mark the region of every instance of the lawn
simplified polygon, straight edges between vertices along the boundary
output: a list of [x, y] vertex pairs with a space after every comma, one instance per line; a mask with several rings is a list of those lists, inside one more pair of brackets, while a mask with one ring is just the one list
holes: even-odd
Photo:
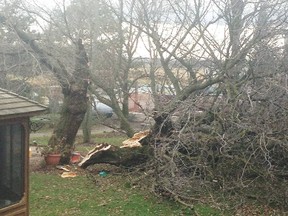
[[127, 216], [144, 215], [142, 216], [156, 215], [221, 215], [218, 211], [206, 206], [197, 205], [194, 210], [187, 208], [167, 199], [157, 197], [148, 191], [131, 185], [126, 175], [122, 175], [110, 173], [106, 177], [102, 177], [95, 175], [93, 179], [87, 176], [87, 172], [83, 171], [79, 172], [79, 176], [72, 178], [61, 178], [58, 170], [54, 170], [47, 172], [39, 172], [31, 173], [30, 178], [30, 216], [62, 216], [79, 215], [84, 216], [105, 215], [123, 215]]
[[[134, 174], [119, 168], [103, 164], [100, 164], [90, 167], [86, 170], [77, 169], [77, 165], [71, 168], [78, 174], [75, 178], [61, 178], [62, 171], [55, 168], [44, 168], [32, 171], [30, 175], [30, 216], [56, 216], [85, 215], [90, 216], [107, 215], [116, 216], [121, 215], [134, 216], [164, 215], [168, 216], [173, 215], [219, 216], [222, 215], [235, 215], [235, 209], [228, 213], [224, 213], [207, 205], [195, 203], [194, 209], [190, 209], [165, 198], [156, 196], [150, 190], [150, 188], [142, 188], [138, 185], [131, 185], [131, 179], [135, 178]], [[97, 144], [102, 143], [107, 143], [119, 146], [127, 137], [118, 133], [112, 132], [97, 133], [92, 134], [92, 143], [83, 144], [81, 135], [77, 135], [75, 147], [83, 156]], [[266, 206], [260, 206], [253, 204], [244, 205], [237, 210], [237, 215], [281, 215], [279, 211]], [[33, 134], [31, 141], [35, 140], [40, 145], [47, 145], [50, 133], [42, 130], [39, 134]], [[106, 177], [102, 177], [97, 174], [104, 169], [110, 171]], [[262, 212], [268, 212], [267, 214]]]
[[[126, 135], [115, 132], [106, 132], [104, 133], [99, 132], [91, 134], [91, 141], [94, 143], [107, 143], [115, 145], [121, 145], [122, 141], [123, 141], [128, 138], [127, 137]], [[32, 133], [30, 136], [30, 143], [33, 144], [35, 144], [32, 142], [36, 142], [39, 146], [47, 145], [48, 141], [48, 140], [52, 134], [52, 130], [40, 130], [38, 134], [36, 133]], [[78, 147], [83, 147], [82, 142], [83, 142], [83, 138], [81, 134], [76, 136], [75, 145], [76, 149]]]
[[98, 177], [96, 185], [91, 179], [86, 177], [84, 173], [80, 176], [74, 178], [66, 179], [62, 178], [54, 172], [50, 173], [33, 173], [30, 177], [30, 216], [49, 215], [53, 216], [58, 215], [85, 215], [89, 216], [94, 215], [186, 215], [184, 214], [191, 215], [191, 210], [183, 208], [170, 201], [163, 201], [140, 189], [126, 186], [130, 184], [125, 183], [125, 179], [120, 176], [115, 176], [111, 175], [104, 177]]
[[[170, 200], [156, 196], [146, 188], [145, 190], [139, 186], [131, 184], [131, 173], [113, 166], [99, 164], [91, 167], [87, 170], [80, 170], [77, 166], [71, 167], [78, 175], [74, 178], [61, 178], [62, 171], [55, 168], [44, 168], [30, 172], [30, 216], [62, 216], [79, 215], [84, 216], [105, 215], [132, 215], [140, 215], [146, 216], [163, 215], [221, 215], [220, 212], [209, 207], [197, 204], [193, 210], [180, 205]], [[122, 136], [109, 136], [109, 134], [92, 135], [96, 143], [104, 142], [118, 145], [126, 138]], [[86, 152], [95, 145], [81, 144], [81, 137], [77, 137], [76, 151]], [[49, 136], [43, 136], [35, 139], [42, 144], [47, 143]], [[102, 169], [110, 171], [106, 177], [99, 176], [98, 172]]]

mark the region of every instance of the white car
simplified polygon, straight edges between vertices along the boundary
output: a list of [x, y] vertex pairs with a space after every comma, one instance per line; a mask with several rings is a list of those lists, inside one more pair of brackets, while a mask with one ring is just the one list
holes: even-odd
[[105, 104], [95, 100], [93, 104], [92, 105], [93, 109], [92, 107], [92, 114], [103, 116], [107, 118], [108, 118], [112, 117], [113, 113], [113, 109], [109, 106], [108, 106]]

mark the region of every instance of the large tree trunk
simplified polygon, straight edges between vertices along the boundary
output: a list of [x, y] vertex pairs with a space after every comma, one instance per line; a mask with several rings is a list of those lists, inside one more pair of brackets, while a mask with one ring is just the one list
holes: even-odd
[[0, 14], [0, 22], [15, 30], [15, 32], [24, 43], [32, 49], [39, 59], [40, 62], [53, 72], [54, 75], [60, 83], [64, 97], [63, 105], [61, 111], [61, 117], [53, 132], [48, 144], [52, 147], [59, 146], [63, 154], [60, 162], [65, 164], [70, 162], [70, 157], [76, 135], [87, 109], [87, 90], [89, 82], [90, 73], [88, 63], [88, 58], [81, 39], [74, 43], [76, 47], [75, 67], [73, 73], [70, 74], [63, 63], [51, 53], [48, 52], [40, 47], [36, 42], [33, 37], [16, 26], [6, 22], [6, 17]]
[[147, 161], [152, 154], [153, 150], [149, 146], [130, 148], [131, 147], [121, 148], [120, 147], [104, 143], [97, 146], [91, 151], [88, 154], [80, 164], [79, 162], [79, 166], [84, 169], [91, 165], [99, 163], [104, 163], [113, 165], [117, 166], [128, 167], [132, 167], [143, 163]]
[[146, 162], [153, 154], [153, 149], [150, 145], [145, 145], [143, 141], [144, 141], [146, 137], [150, 134], [149, 130], [137, 133], [133, 137], [124, 141], [122, 146], [119, 147], [105, 143], [102, 143], [98, 145], [86, 155], [84, 159], [79, 163], [79, 166], [84, 169], [91, 165], [99, 163], [105, 163], [114, 165], [118, 166], [131, 167]]
[[48, 144], [52, 147], [56, 145], [61, 145], [61, 150], [63, 154], [60, 162], [64, 164], [69, 163], [70, 159], [71, 151], [73, 150], [75, 138], [78, 130], [84, 118], [87, 107], [87, 89], [83, 85], [81, 90], [78, 86], [72, 86], [68, 91], [64, 93], [64, 99], [60, 118], [58, 123], [55, 127], [52, 135], [50, 139]]
[[75, 68], [72, 77], [70, 81], [69, 86], [62, 86], [62, 90], [64, 97], [60, 120], [56, 126], [50, 139], [48, 145], [52, 146], [55, 145], [61, 145], [62, 154], [61, 163], [66, 164], [70, 162], [70, 158], [74, 145], [75, 138], [78, 130], [84, 118], [88, 105], [88, 101], [87, 90], [89, 82], [89, 77], [88, 58], [81, 39], [79, 39], [76, 45], [76, 51]]

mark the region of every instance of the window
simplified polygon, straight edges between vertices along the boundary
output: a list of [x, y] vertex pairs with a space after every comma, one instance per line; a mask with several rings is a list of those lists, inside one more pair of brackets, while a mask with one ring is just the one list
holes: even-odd
[[25, 151], [24, 146], [24, 131], [23, 127], [19, 124], [0, 126], [0, 208], [2, 208], [18, 202], [21, 200], [24, 194], [24, 163], [25, 165], [24, 155]]

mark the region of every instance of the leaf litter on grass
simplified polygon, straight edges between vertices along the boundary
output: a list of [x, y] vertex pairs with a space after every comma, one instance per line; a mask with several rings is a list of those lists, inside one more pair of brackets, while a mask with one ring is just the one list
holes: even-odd
[[[125, 186], [130, 180], [125, 173], [121, 172], [121, 168], [104, 164], [100, 164], [92, 167], [90, 170], [85, 171], [81, 170], [77, 170], [78, 176], [74, 178], [68, 178], [64, 179], [60, 177], [62, 170], [50, 168], [45, 171], [44, 167], [41, 172], [32, 172], [30, 178], [30, 216], [47, 215], [60, 216], [71, 215], [96, 215], [110, 215], [179, 215], [183, 208], [169, 201], [158, 202], [158, 198], [155, 197], [147, 191], [134, 186], [129, 188]], [[105, 170], [109, 171], [109, 175], [102, 177], [97, 174], [101, 170]]]

